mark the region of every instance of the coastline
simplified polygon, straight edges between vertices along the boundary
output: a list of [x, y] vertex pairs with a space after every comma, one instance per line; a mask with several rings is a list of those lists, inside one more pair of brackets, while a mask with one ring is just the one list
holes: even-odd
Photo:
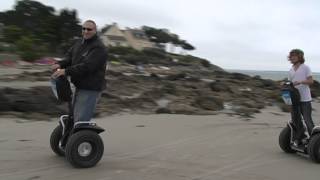
[[[253, 77], [254, 76], [259, 76], [264, 79], [269, 79], [277, 81], [282, 80], [288, 77], [288, 71], [280, 71], [262, 70], [243, 70], [231, 69], [227, 69], [225, 70], [231, 73], [241, 73], [249, 75]], [[318, 72], [313, 72], [313, 76], [314, 80], [320, 81], [320, 73]]]

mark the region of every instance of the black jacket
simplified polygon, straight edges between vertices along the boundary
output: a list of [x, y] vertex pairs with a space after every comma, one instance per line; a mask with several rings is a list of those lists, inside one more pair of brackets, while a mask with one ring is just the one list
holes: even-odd
[[74, 85], [79, 89], [90, 90], [103, 91], [106, 87], [106, 82], [105, 78], [107, 58], [108, 56], [107, 49], [96, 35], [90, 39], [84, 40], [82, 39], [75, 42], [75, 43], [68, 52], [65, 59], [59, 62], [60, 66], [65, 69], [66, 76], [71, 76], [71, 80]]

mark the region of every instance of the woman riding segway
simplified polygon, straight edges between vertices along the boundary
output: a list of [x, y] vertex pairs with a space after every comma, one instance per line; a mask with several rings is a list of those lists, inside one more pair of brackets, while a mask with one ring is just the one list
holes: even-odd
[[[291, 112], [292, 120], [294, 123], [296, 129], [294, 143], [295, 146], [299, 146], [302, 145], [302, 141], [305, 137], [305, 128], [303, 122], [305, 123], [307, 132], [307, 136], [310, 136], [313, 128], [314, 128], [314, 124], [311, 115], [312, 109], [311, 102], [312, 100], [310, 88], [309, 86], [313, 84], [313, 80], [311, 71], [308, 66], [304, 64], [305, 60], [303, 51], [298, 49], [294, 49], [290, 51], [288, 58], [293, 65], [289, 72], [289, 79], [293, 84], [293, 85], [298, 91], [300, 95], [300, 102], [292, 105], [292, 110]], [[302, 117], [303, 119], [305, 121], [302, 121]]]
[[291, 119], [288, 123], [286, 127], [281, 131], [279, 138], [279, 144], [282, 150], [288, 153], [300, 152], [305, 153], [310, 155], [311, 159], [316, 162], [320, 162], [320, 134], [318, 134], [320, 131], [320, 127], [314, 127], [314, 124], [312, 120], [311, 113], [312, 109], [311, 104], [312, 99], [309, 85], [313, 84], [313, 80], [310, 68], [304, 64], [305, 60], [303, 51], [299, 49], [294, 49], [289, 52], [288, 60], [292, 63], [292, 67], [289, 72], [289, 81], [283, 84], [282, 96], [286, 104], [291, 105]]

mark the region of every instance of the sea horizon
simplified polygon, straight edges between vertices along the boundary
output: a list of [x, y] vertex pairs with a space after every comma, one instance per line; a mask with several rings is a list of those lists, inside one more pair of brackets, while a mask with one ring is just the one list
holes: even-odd
[[[253, 77], [254, 76], [259, 76], [263, 79], [279, 80], [282, 80], [287, 78], [288, 76], [288, 71], [270, 70], [249, 70], [231, 69], [224, 69], [227, 71], [233, 73], [240, 73], [248, 75]], [[313, 75], [313, 79], [317, 81], [320, 81], [320, 73], [318, 72], [313, 72], [312, 75]]]

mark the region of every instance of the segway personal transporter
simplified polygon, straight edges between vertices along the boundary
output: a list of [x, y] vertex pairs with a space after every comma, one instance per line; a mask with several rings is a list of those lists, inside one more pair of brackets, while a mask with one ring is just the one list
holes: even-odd
[[[294, 136], [297, 130], [292, 120], [289, 120], [286, 127], [282, 129], [282, 130], [279, 136], [279, 144], [282, 150], [287, 153], [295, 153], [299, 152], [304, 154], [308, 154], [311, 159], [316, 163], [320, 163], [320, 126], [315, 126], [313, 129], [311, 134], [308, 133], [305, 122], [303, 118], [301, 118], [305, 130], [304, 134], [306, 138], [302, 139], [301, 144], [298, 145], [294, 143]], [[294, 88], [293, 84], [290, 82], [285, 82], [281, 92], [282, 99], [284, 100], [285, 104], [290, 105], [290, 106], [294, 105], [300, 101], [300, 96], [298, 90]]]
[[103, 142], [101, 138], [98, 134], [104, 131], [104, 129], [96, 125], [96, 123], [92, 121], [88, 122], [74, 122], [73, 115], [72, 92], [69, 81], [64, 75], [59, 77], [51, 80], [51, 84], [54, 95], [61, 101], [68, 103], [68, 115], [62, 115], [58, 125], [51, 134], [50, 140], [50, 144], [53, 151], [55, 153], [59, 156], [65, 156], [68, 161], [75, 167], [83, 168], [87, 168], [95, 166], [99, 162], [102, 157], [104, 150], [104, 146]]

